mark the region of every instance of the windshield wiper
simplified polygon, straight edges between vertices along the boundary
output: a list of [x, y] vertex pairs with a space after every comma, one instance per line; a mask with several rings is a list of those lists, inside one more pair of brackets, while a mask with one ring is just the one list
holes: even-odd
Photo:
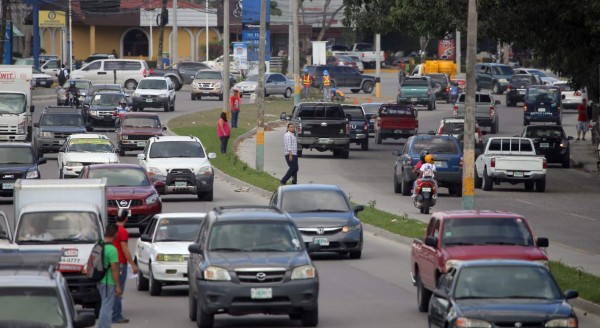
[[511, 242], [499, 242], [494, 241], [490, 242], [486, 242], [483, 244], [490, 245], [518, 245], [517, 243]]
[[519, 295], [505, 295], [507, 296], [502, 296], [502, 298], [522, 299], [542, 299], [546, 300], [551, 299], [553, 298], [542, 297], [540, 296], [535, 296]]
[[183, 240], [180, 239], [163, 239], [159, 240], [156, 240], [156, 242], [179, 242]]
[[1, 164], [31, 164], [31, 163], [15, 162], [7, 162], [3, 163], [0, 163]]
[[239, 248], [230, 248], [222, 247], [220, 248], [213, 248], [209, 250], [212, 251], [216, 251], [233, 252], [244, 252], [247, 250], [243, 250]]

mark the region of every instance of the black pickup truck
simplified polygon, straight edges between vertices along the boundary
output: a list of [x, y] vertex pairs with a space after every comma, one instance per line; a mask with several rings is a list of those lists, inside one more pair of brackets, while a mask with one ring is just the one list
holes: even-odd
[[295, 124], [298, 147], [298, 157], [302, 157], [302, 149], [315, 149], [321, 152], [332, 150], [334, 157], [349, 158], [350, 140], [350, 127], [349, 120], [340, 104], [325, 102], [308, 102], [296, 104], [290, 116], [283, 112], [280, 117], [283, 120], [287, 120]]
[[174, 84], [176, 90], [180, 90], [184, 84], [191, 84], [194, 78], [195, 74], [198, 70], [206, 69], [210, 69], [209, 66], [200, 62], [188, 61], [182, 61], [172, 65], [167, 69], [151, 69], [149, 76], [160, 76], [169, 77]]

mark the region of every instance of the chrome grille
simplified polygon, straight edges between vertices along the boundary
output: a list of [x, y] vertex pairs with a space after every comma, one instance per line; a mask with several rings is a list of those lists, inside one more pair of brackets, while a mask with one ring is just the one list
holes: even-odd
[[243, 269], [245, 270], [236, 270], [236, 274], [238, 278], [241, 283], [270, 283], [281, 282], [285, 276], [286, 270], [284, 269], [273, 270], [271, 269], [266, 270], [248, 269], [249, 270]]
[[155, 135], [127, 135], [127, 140], [147, 140], [154, 136]]
[[124, 208], [128, 208], [132, 206], [139, 206], [143, 205], [143, 201], [138, 199], [130, 200], [125, 199], [121, 199], [119, 200], [108, 200], [108, 206], [115, 207]]
[[171, 169], [173, 170], [169, 171], [169, 174], [174, 175], [186, 175], [193, 174], [193, 172], [189, 169]]
[[299, 228], [302, 234], [307, 235], [313, 236], [318, 236], [322, 235], [324, 236], [328, 235], [332, 235], [342, 231], [342, 227], [338, 227], [320, 228], [316, 227], [318, 228]]

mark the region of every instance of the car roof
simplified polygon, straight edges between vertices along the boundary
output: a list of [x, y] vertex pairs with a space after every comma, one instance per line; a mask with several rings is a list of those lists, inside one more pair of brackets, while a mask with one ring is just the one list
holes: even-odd
[[197, 137], [191, 136], [155, 136], [150, 138], [151, 141], [156, 142], [178, 141], [191, 141], [200, 142], [200, 141]]
[[124, 115], [122, 116], [143, 117], [150, 117], [155, 118], [153, 117], [158, 117], [160, 116], [156, 113], [142, 112], [126, 112], [122, 114]]
[[300, 184], [281, 186], [279, 188], [282, 192], [291, 191], [316, 191], [320, 190], [333, 191], [339, 191], [343, 192], [343, 191], [340, 187], [336, 185], [324, 184], [315, 184], [312, 183], [308, 184]]
[[456, 266], [459, 270], [461, 268], [474, 267], [507, 266], [526, 267], [539, 268], [543, 268], [547, 269], [544, 264], [533, 261], [522, 260], [500, 259], [480, 259], [476, 260], [462, 261], [456, 264]]
[[448, 211], [438, 211], [433, 214], [433, 216], [446, 219], [466, 219], [489, 218], [514, 218], [516, 217], [524, 219], [522, 215], [507, 211], [491, 210], [450, 210]]
[[169, 79], [169, 78], [162, 76], [148, 76], [150, 77], [145, 77], [141, 79], [144, 80], [164, 80], [162, 81]]
[[49, 106], [45, 108], [44, 107], [43, 113], [46, 114], [81, 114], [81, 109], [76, 108], [69, 106]]
[[195, 218], [204, 219], [208, 213], [204, 212], [182, 212], [170, 213], [166, 213], [162, 212], [164, 213], [155, 214], [153, 218], [161, 219], [165, 218], [172, 219], [184, 219]]
[[69, 135], [68, 138], [73, 139], [80, 139], [78, 138], [85, 139], [104, 139], [109, 140], [109, 138], [107, 136], [99, 134], [71, 134], [73, 135]]
[[287, 213], [273, 206], [239, 205], [241, 206], [222, 206], [213, 208], [209, 214], [210, 218], [212, 213], [213, 222], [237, 222], [235, 223], [243, 222], [252, 223], [258, 221], [281, 222], [293, 222]]

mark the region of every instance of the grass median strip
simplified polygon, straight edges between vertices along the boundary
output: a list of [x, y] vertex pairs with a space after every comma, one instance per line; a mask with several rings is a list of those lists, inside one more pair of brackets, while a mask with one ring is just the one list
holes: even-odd
[[[233, 152], [233, 140], [256, 126], [257, 110], [255, 104], [242, 105], [237, 129], [232, 129], [231, 139], [227, 155], [218, 154], [217, 158], [211, 160], [212, 165], [231, 176], [268, 191], [274, 191], [279, 185], [279, 180], [267, 172], [259, 172], [240, 160]], [[209, 152], [219, 153], [220, 145], [216, 130], [216, 125], [221, 109], [217, 108], [213, 110], [194, 113], [178, 117], [169, 121], [168, 125], [171, 130], [180, 135], [192, 135], [198, 137]], [[405, 237], [418, 238], [422, 237], [426, 228], [426, 224], [405, 214], [401, 216], [376, 209], [376, 204], [374, 200], [365, 205], [365, 210], [359, 213], [359, 218], [364, 222]], [[579, 291], [580, 297], [600, 305], [600, 277], [584, 272], [579, 269], [570, 267], [556, 261], [551, 261], [550, 266], [553, 274], [563, 290], [573, 289]], [[278, 120], [280, 112], [290, 113], [293, 106], [292, 100], [265, 100], [265, 122]], [[219, 107], [220, 103], [215, 103], [215, 107]]]

